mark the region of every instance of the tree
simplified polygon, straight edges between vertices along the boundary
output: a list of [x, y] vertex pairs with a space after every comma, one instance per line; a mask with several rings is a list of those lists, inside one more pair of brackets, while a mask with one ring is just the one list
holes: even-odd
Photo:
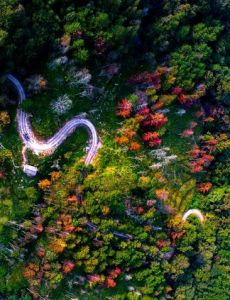
[[43, 190], [44, 190], [50, 187], [51, 183], [51, 181], [47, 179], [42, 179], [44, 180], [40, 180], [38, 184], [39, 188]]
[[4, 127], [9, 124], [10, 124], [10, 117], [7, 111], [0, 111], [0, 133]]
[[66, 34], [70, 36], [72, 41], [71, 48], [76, 61], [81, 64], [87, 62], [91, 57], [101, 58], [111, 50], [115, 50], [120, 54], [126, 53], [137, 34], [138, 30], [140, 26], [141, 12], [138, 7], [140, 2], [139, 0], [117, 1], [103, 1], [96, 0], [92, 1], [88, 1], [83, 5], [75, 5], [75, 7], [66, 11], [65, 22], [64, 26]]
[[66, 114], [71, 108], [72, 106], [72, 101], [67, 94], [62, 95], [64, 96], [59, 96], [57, 100], [53, 101], [51, 104], [52, 109], [55, 114], [60, 115]]
[[13, 155], [11, 151], [7, 149], [3, 148], [1, 149], [0, 150], [0, 165], [4, 170], [11, 169], [13, 165]]
[[120, 103], [118, 105], [117, 111], [117, 115], [122, 117], [125, 118], [129, 117], [131, 113], [132, 108], [132, 104], [130, 102], [127, 98], [123, 98], [125, 99], [122, 99]]
[[[0, 0], [0, 58], [1, 66], [8, 66], [23, 65], [23, 67], [28, 66], [32, 63], [36, 63], [37, 58], [46, 53], [53, 47], [52, 43], [54, 43], [55, 37], [59, 27], [59, 19], [48, 6], [45, 1], [39, 1], [39, 5], [35, 0], [31, 3], [25, 3], [24, 6], [18, 0]], [[46, 31], [48, 27], [50, 31]]]

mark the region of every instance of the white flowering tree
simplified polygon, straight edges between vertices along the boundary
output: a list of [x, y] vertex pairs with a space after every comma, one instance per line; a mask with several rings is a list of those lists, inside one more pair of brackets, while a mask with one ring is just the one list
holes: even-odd
[[152, 169], [158, 169], [163, 168], [163, 167], [168, 165], [169, 164], [173, 161], [177, 159], [177, 156], [175, 155], [169, 155], [166, 153], [170, 151], [170, 148], [166, 147], [165, 148], [161, 148], [154, 150], [153, 150], [149, 153], [158, 161], [149, 167]]
[[61, 95], [63, 96], [58, 97], [58, 99], [51, 102], [51, 107], [54, 113], [60, 116], [66, 113], [71, 109], [72, 105], [72, 101], [67, 94]]
[[70, 85], [72, 86], [76, 86], [80, 85], [84, 86], [88, 86], [92, 78], [92, 75], [90, 73], [88, 69], [85, 68], [81, 70], [77, 72], [76, 72], [73, 70], [70, 75], [71, 76]]

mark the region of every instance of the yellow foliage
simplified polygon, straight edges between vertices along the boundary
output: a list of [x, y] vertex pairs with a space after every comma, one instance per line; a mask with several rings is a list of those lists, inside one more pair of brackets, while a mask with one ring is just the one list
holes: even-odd
[[53, 240], [50, 244], [50, 247], [49, 247], [52, 252], [57, 253], [62, 253], [67, 245], [62, 239], [57, 239]]
[[194, 179], [190, 179], [183, 184], [182, 185], [178, 190], [170, 193], [170, 204], [172, 204], [177, 210], [181, 211], [185, 211], [192, 200], [196, 189], [196, 182]]
[[110, 208], [108, 206], [104, 206], [103, 205], [102, 210], [103, 215], [108, 215], [110, 211]]
[[149, 188], [151, 185], [151, 181], [150, 177], [146, 176], [142, 176], [139, 178], [138, 185], [139, 187], [145, 190]]
[[10, 117], [7, 111], [1, 111], [0, 114], [0, 125], [6, 125], [10, 123]]
[[150, 98], [152, 102], [156, 102], [159, 98], [159, 96], [157, 95], [154, 95], [150, 96]]
[[182, 230], [183, 226], [183, 222], [180, 214], [178, 214], [176, 215], [171, 218], [170, 219], [168, 223], [169, 228], [171, 228], [176, 231]]
[[1, 132], [2, 128], [10, 123], [10, 117], [7, 111], [1, 111], [0, 114], [0, 130]]
[[230, 140], [227, 135], [228, 134], [222, 133], [224, 134], [221, 134], [217, 137], [218, 143], [216, 146], [216, 149], [219, 151], [223, 151], [230, 148]]
[[172, 103], [176, 98], [176, 95], [161, 95], [159, 99], [160, 102], [163, 103], [165, 104], [163, 105], [168, 105]]
[[92, 273], [94, 272], [96, 267], [98, 264], [98, 259], [94, 258], [92, 258], [85, 261], [85, 271], [88, 273]]
[[176, 77], [171, 75], [169, 75], [167, 79], [168, 84], [173, 85], [175, 83], [176, 79]]
[[148, 87], [150, 88], [147, 88], [146, 93], [147, 96], [152, 96], [156, 94], [156, 89], [152, 87]]
[[88, 255], [90, 250], [89, 246], [83, 246], [75, 255], [75, 259], [78, 260], [84, 259], [88, 258]]

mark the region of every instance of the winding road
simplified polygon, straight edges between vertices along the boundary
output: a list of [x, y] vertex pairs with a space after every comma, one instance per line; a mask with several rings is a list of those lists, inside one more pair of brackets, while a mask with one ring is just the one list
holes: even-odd
[[[77, 127], [82, 127], [86, 129], [88, 133], [89, 137], [89, 149], [86, 156], [85, 161], [85, 165], [90, 164], [97, 153], [100, 144], [97, 132], [93, 124], [88, 120], [81, 115], [75, 117], [69, 121], [53, 136], [47, 140], [40, 140], [36, 138], [33, 132], [29, 118], [29, 114], [25, 112], [19, 107], [17, 110], [17, 121], [18, 131], [26, 149], [29, 149], [37, 155], [41, 154], [45, 155], [49, 155], [55, 151], [65, 140], [68, 137], [74, 132]], [[23, 87], [19, 81], [13, 75], [9, 74], [7, 78], [13, 85], [18, 94], [19, 100], [19, 106], [26, 98], [25, 92]], [[24, 154], [24, 160], [23, 164], [26, 165], [27, 161]]]
[[186, 221], [189, 216], [192, 215], [196, 215], [199, 219], [201, 223], [204, 221], [204, 217], [200, 210], [198, 209], [189, 209], [188, 211], [183, 214], [182, 220], [185, 221]]

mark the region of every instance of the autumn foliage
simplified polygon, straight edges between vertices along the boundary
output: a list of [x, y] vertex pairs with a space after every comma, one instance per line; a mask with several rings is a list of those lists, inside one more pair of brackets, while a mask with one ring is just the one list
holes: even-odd
[[133, 151], [139, 151], [141, 149], [141, 145], [140, 144], [136, 142], [132, 142], [130, 145], [129, 149]]
[[54, 252], [55, 253], [62, 253], [64, 250], [66, 246], [65, 240], [64, 242], [62, 239], [54, 239], [50, 244], [50, 250]]
[[40, 180], [38, 184], [39, 188], [43, 190], [44, 190], [50, 187], [51, 183], [51, 181], [47, 179], [42, 179], [44, 180]]
[[163, 200], [164, 201], [168, 199], [169, 193], [167, 190], [163, 189], [157, 189], [155, 192], [157, 197], [159, 200]]
[[146, 132], [142, 135], [142, 139], [144, 142], [148, 142], [152, 140], [157, 139], [159, 137], [159, 133], [157, 132]]
[[77, 196], [75, 195], [70, 195], [68, 198], [68, 202], [73, 204], [77, 203]]
[[162, 126], [168, 121], [167, 117], [165, 117], [162, 113], [156, 112], [157, 113], [150, 114], [143, 120], [142, 125], [145, 126], [155, 126], [153, 127], [158, 128]]
[[121, 117], [126, 118], [130, 116], [132, 108], [132, 104], [130, 102], [127, 98], [123, 98], [125, 99], [122, 99], [120, 103], [118, 104], [117, 111], [117, 115]]
[[161, 143], [161, 139], [159, 137], [159, 133], [157, 132], [147, 132], [142, 135], [142, 139], [145, 143], [146, 141], [150, 147], [154, 147], [160, 145]]
[[106, 286], [109, 288], [114, 288], [116, 285], [116, 281], [115, 283], [114, 279], [110, 278], [107, 278], [106, 281]]
[[37, 265], [33, 263], [29, 263], [23, 270], [23, 276], [29, 281], [33, 279], [36, 275], [36, 274], [39, 270], [39, 269], [38, 265]]
[[210, 182], [205, 182], [207, 183], [203, 183], [198, 186], [198, 190], [199, 192], [204, 194], [208, 192], [209, 192], [212, 187], [212, 183]]
[[65, 273], [69, 273], [74, 269], [75, 265], [76, 264], [72, 261], [66, 261], [65, 263], [64, 261], [63, 268], [63, 272]]
[[129, 141], [128, 137], [124, 136], [120, 136], [122, 137], [117, 137], [115, 138], [115, 142], [120, 145], [128, 144], [129, 142]]
[[194, 146], [192, 150], [190, 152], [190, 162], [189, 164], [191, 168], [191, 172], [193, 173], [197, 173], [202, 171], [206, 166], [207, 168], [214, 159], [214, 156], [209, 153], [211, 152], [210, 149], [213, 149], [205, 146], [201, 150], [198, 146]]

